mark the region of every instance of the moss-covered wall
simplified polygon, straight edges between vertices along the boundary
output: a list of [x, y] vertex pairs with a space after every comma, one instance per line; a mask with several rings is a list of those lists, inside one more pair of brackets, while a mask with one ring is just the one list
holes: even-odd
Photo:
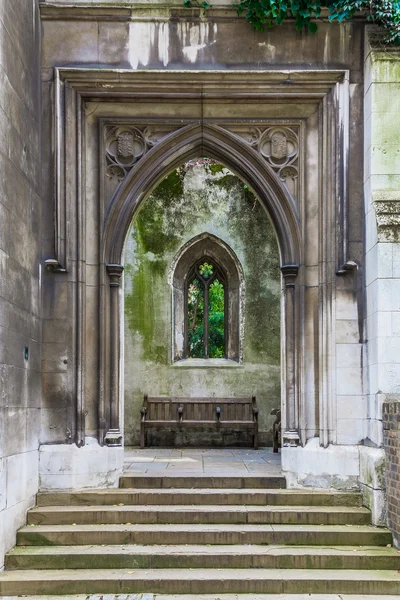
[[[267, 215], [259, 202], [243, 182], [222, 165], [212, 164], [198, 164], [195, 160], [189, 165], [172, 172], [143, 203], [133, 223], [127, 238], [125, 264], [125, 444], [138, 444], [140, 413], [144, 392], [154, 395], [199, 396], [221, 396], [256, 395], [260, 410], [261, 443], [270, 443], [273, 418], [269, 414], [272, 408], [280, 405], [280, 281], [279, 254], [275, 233]], [[244, 359], [242, 365], [232, 364], [213, 367], [197, 367], [172, 364], [172, 290], [168, 280], [168, 274], [176, 254], [185, 243], [203, 232], [208, 232], [218, 237], [231, 247], [242, 264], [245, 281], [244, 337], [243, 341]]]

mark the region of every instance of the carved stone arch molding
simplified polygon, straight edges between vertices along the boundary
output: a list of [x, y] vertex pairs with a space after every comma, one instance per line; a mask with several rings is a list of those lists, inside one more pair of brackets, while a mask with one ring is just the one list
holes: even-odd
[[118, 264], [121, 258], [127, 232], [137, 210], [143, 200], [167, 174], [182, 164], [200, 155], [205, 155], [220, 161], [235, 172], [256, 194], [272, 220], [278, 240], [281, 257], [281, 265], [300, 264], [302, 255], [302, 247], [299, 215], [295, 202], [288, 191], [272, 168], [264, 161], [263, 157], [243, 140], [234, 134], [217, 125], [201, 123], [190, 124], [167, 136], [136, 163], [118, 189], [112, 200], [105, 215], [104, 256], [104, 263]]
[[[54, 91], [53, 133], [55, 154], [54, 183], [55, 226], [54, 255], [47, 257], [46, 266], [57, 273], [53, 281], [65, 276], [71, 284], [72, 298], [66, 317], [71, 332], [68, 368], [68, 393], [71, 399], [71, 439], [81, 446], [84, 442], [86, 427], [95, 432], [97, 418], [99, 443], [121, 444], [120, 383], [120, 293], [123, 274], [122, 257], [126, 234], [140, 204], [157, 184], [172, 170], [190, 159], [205, 155], [224, 163], [254, 191], [273, 222], [279, 244], [283, 284], [282, 369], [283, 424], [286, 428], [286, 443], [298, 443], [300, 432], [306, 432], [306, 396], [316, 416], [315, 433], [324, 445], [332, 442], [334, 389], [333, 372], [334, 340], [332, 279], [336, 272], [346, 273], [350, 258], [348, 241], [349, 73], [344, 70], [251, 70], [252, 86], [248, 85], [249, 71], [159, 71], [83, 68], [55, 67], [51, 87]], [[319, 363], [315, 386], [306, 393], [304, 356], [306, 347], [304, 303], [306, 285], [314, 285], [313, 310], [318, 317], [318, 335], [312, 336], [311, 355], [317, 355]], [[111, 201], [107, 204], [101, 178], [102, 160], [106, 162], [106, 147], [100, 148], [105, 121], [110, 125], [107, 149], [111, 173], [120, 180]], [[99, 395], [87, 402], [86, 367], [95, 372]], [[317, 181], [313, 212], [306, 210], [309, 169]], [[157, 139], [146, 127], [157, 119], [164, 128]], [[312, 271], [307, 271], [304, 247], [309, 241], [312, 248]], [[89, 244], [96, 246], [96, 259], [87, 270]], [[96, 314], [88, 324], [87, 312], [95, 292]], [[87, 239], [88, 221], [96, 219], [94, 237]], [[86, 359], [95, 346], [99, 356], [88, 366]], [[318, 146], [312, 161], [305, 166], [307, 155], [314, 147]], [[185, 107], [189, 116], [181, 119], [177, 106]], [[131, 109], [140, 106], [140, 119]], [[90, 146], [91, 162], [88, 168], [86, 161]], [[132, 106], [126, 114], [123, 109], [129, 102]], [[179, 115], [169, 121], [165, 114]], [[88, 425], [87, 411], [93, 411]], [[284, 183], [292, 178], [292, 188]], [[119, 103], [118, 110], [108, 109]]]
[[200, 155], [208, 156], [221, 162], [234, 171], [255, 193], [271, 219], [277, 236], [284, 284], [283, 289], [283, 325], [282, 348], [284, 358], [282, 368], [282, 387], [285, 407], [283, 443], [296, 446], [299, 442], [299, 381], [297, 373], [301, 348], [299, 336], [299, 300], [300, 296], [296, 280], [303, 253], [299, 215], [294, 201], [287, 189], [273, 169], [256, 150], [236, 135], [216, 125], [197, 123], [183, 127], [165, 138], [138, 161], [118, 188], [106, 212], [103, 258], [110, 276], [110, 332], [107, 337], [110, 341], [110, 377], [111, 427], [105, 438], [107, 443], [117, 443], [121, 436], [118, 410], [116, 406], [119, 402], [119, 336], [115, 334], [120, 326], [120, 318], [118, 312], [118, 283], [122, 269], [121, 263], [126, 236], [133, 219], [142, 202], [165, 176], [183, 163]]

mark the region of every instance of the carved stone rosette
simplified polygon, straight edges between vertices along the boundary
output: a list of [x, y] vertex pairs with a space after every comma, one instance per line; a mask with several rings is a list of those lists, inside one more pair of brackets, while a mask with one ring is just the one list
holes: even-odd
[[226, 127], [229, 130], [239, 136], [244, 140], [253, 148], [258, 151], [277, 174], [284, 183], [294, 198], [298, 198], [299, 191], [298, 187], [299, 169], [299, 126], [290, 126], [275, 124], [277, 125], [265, 127], [265, 125], [253, 126], [238, 125]]
[[117, 125], [105, 126], [105, 135], [106, 169], [105, 171], [106, 177], [118, 183], [124, 179], [127, 174], [142, 157], [153, 147], [167, 135], [178, 128], [174, 127], [161, 125], [134, 125], [123, 124]]

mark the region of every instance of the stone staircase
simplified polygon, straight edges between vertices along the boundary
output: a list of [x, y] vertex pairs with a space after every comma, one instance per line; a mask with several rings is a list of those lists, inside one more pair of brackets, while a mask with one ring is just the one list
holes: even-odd
[[28, 525], [18, 532], [17, 545], [6, 557], [6, 571], [0, 575], [0, 596], [39, 595], [112, 594], [152, 593], [157, 594], [294, 594], [293, 599], [302, 594], [370, 594], [400, 596], [400, 553], [391, 547], [392, 537], [387, 529], [371, 527], [369, 511], [363, 507], [358, 493], [287, 490], [282, 477], [140, 477], [127, 475], [121, 478], [120, 489], [66, 493], [39, 493], [37, 507], [28, 512]]

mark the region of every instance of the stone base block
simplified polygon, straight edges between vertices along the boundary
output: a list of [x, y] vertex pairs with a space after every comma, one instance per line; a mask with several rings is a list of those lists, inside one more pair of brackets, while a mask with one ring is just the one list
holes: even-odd
[[87, 438], [85, 445], [82, 449], [74, 445], [41, 445], [39, 452], [39, 482], [40, 490], [76, 490], [88, 488], [108, 488], [117, 487], [123, 468], [124, 452], [123, 447], [101, 447], [95, 439]]
[[4, 554], [12, 548], [16, 542], [16, 533], [19, 528], [26, 524], [26, 512], [35, 504], [38, 487], [38, 450], [25, 452], [0, 459], [0, 571], [3, 567], [4, 563]]
[[310, 487], [315, 488], [345, 490], [359, 489], [359, 446], [331, 445], [327, 448], [320, 447], [318, 438], [314, 438], [307, 443], [305, 447], [282, 447], [282, 470], [287, 480], [287, 487], [292, 488], [303, 488]]
[[360, 486], [363, 497], [363, 504], [371, 510], [373, 524], [383, 526], [387, 525], [386, 483], [385, 482], [385, 453], [384, 449], [365, 446], [360, 446], [359, 450], [360, 456]]

